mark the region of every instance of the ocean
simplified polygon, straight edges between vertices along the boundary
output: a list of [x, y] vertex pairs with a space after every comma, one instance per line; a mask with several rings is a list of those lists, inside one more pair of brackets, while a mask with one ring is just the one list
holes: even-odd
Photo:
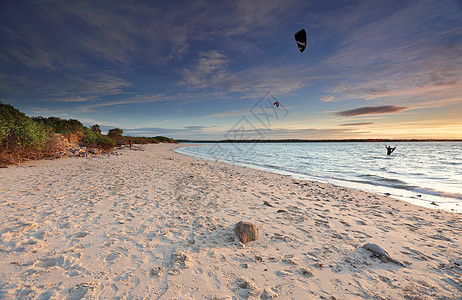
[[177, 152], [202, 159], [216, 160], [291, 176], [298, 179], [310, 180], [363, 190], [389, 196], [418, 205], [435, 209], [440, 209], [462, 213], [462, 142], [400, 142], [389, 144], [397, 149], [389, 156], [383, 142], [316, 142], [314, 143], [230, 143], [200, 144], [176, 149]]

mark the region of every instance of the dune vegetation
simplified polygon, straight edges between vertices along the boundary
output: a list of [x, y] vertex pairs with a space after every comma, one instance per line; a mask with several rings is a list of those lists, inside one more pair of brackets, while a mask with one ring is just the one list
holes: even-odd
[[117, 146], [132, 144], [165, 143], [171, 143], [175, 142], [173, 139], [161, 136], [153, 137], [140, 137], [124, 136], [122, 129], [118, 128], [110, 129], [107, 135], [101, 133], [99, 125], [95, 124], [89, 128], [83, 125], [80, 121], [73, 119], [66, 120], [56, 117], [29, 117], [11, 105], [0, 103], [0, 164], [3, 165], [19, 163], [25, 160], [56, 157], [56, 154], [68, 147], [77, 147], [81, 146], [106, 151], [110, 151]]

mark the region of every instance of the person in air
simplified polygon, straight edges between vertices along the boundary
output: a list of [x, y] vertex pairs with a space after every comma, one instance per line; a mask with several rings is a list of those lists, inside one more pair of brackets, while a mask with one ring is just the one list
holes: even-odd
[[391, 146], [386, 146], [385, 144], [385, 148], [387, 149], [387, 155], [391, 155], [396, 148], [397, 147], [392, 148]]

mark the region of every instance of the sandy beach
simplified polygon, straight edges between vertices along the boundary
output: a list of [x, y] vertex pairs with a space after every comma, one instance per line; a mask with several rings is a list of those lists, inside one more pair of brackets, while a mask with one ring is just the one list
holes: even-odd
[[[159, 144], [143, 146], [144, 151], [120, 150], [115, 155], [35, 161], [0, 170], [0, 298], [9, 299], [462, 299], [462, 215], [445, 211], [428, 209], [387, 197], [331, 185], [294, 179], [290, 177], [211, 161], [204, 161], [175, 153], [172, 149], [181, 145]], [[235, 235], [234, 226], [239, 220], [254, 223], [258, 229], [258, 239], [243, 245]], [[375, 243], [388, 251], [391, 257], [403, 262], [403, 266], [374, 257], [371, 251], [361, 248], [364, 243]]]

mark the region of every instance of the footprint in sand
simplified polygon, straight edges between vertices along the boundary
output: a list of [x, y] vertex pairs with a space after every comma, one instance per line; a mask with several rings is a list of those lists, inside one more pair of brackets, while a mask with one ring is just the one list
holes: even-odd
[[83, 298], [89, 290], [94, 290], [94, 288], [93, 284], [89, 283], [80, 283], [70, 289], [68, 294], [66, 298], [64, 299], [69, 300], [79, 300]]
[[114, 252], [106, 256], [104, 260], [107, 262], [112, 262], [116, 260], [120, 257], [120, 253]]
[[90, 234], [89, 232], [83, 231], [81, 232], [80, 232], [74, 235], [73, 238], [78, 239], [83, 238]]
[[98, 293], [97, 298], [98, 299], [112, 299], [117, 296], [118, 290], [116, 284], [112, 283], [112, 284], [105, 286], [103, 286], [102, 290]]
[[58, 256], [60, 257], [48, 257], [40, 259], [40, 261], [34, 265], [37, 267], [44, 268], [50, 268], [56, 266], [62, 266], [64, 263], [64, 257], [62, 256]]

